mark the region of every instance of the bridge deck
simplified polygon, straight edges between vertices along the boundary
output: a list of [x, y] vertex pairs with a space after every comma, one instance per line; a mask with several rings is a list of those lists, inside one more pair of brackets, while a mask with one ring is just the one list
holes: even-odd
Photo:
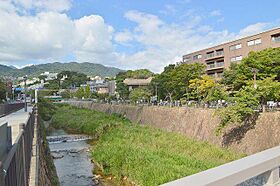
[[12, 130], [12, 143], [13, 145], [19, 133], [19, 124], [22, 123], [26, 123], [29, 117], [29, 113], [32, 112], [32, 108], [34, 107], [28, 107], [27, 112], [24, 112], [24, 109], [22, 109], [0, 118], [0, 125], [5, 124], [3, 123], [8, 123], [8, 126], [11, 126]]

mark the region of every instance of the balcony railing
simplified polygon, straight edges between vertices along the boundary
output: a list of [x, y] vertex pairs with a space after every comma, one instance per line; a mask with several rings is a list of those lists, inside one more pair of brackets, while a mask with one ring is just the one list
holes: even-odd
[[220, 56], [224, 55], [224, 51], [217, 51], [215, 52], [214, 52], [206, 54], [206, 59], [211, 58], [218, 56]]
[[207, 66], [207, 70], [220, 67], [224, 67], [224, 62], [219, 62], [221, 63], [208, 64]]

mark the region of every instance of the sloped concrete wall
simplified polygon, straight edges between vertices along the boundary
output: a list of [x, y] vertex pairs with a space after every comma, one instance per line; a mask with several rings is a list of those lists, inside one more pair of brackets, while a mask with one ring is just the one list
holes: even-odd
[[151, 125], [165, 130], [178, 132], [188, 137], [209, 142], [221, 146], [225, 146], [230, 148], [247, 154], [251, 154], [276, 146], [280, 144], [280, 112], [262, 113], [253, 125], [248, 126], [244, 125], [238, 127], [238, 125], [228, 130], [226, 134], [222, 136], [217, 136], [215, 133], [216, 126], [220, 123], [220, 119], [214, 115], [214, 110], [210, 109], [184, 108], [174, 108], [151, 106], [142, 106], [142, 107], [126, 105], [117, 105], [103, 104], [88, 102], [71, 102], [72, 105], [82, 108], [87, 108], [111, 114], [114, 113], [118, 113], [123, 115], [130, 120], [137, 123]]

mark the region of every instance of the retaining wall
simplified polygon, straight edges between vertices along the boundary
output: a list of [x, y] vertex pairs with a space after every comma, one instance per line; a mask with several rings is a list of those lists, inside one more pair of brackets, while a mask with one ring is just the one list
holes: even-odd
[[220, 119], [214, 115], [214, 109], [182, 108], [175, 108], [151, 106], [142, 106], [118, 105], [102, 104], [82, 101], [84, 102], [71, 102], [72, 105], [82, 108], [87, 108], [108, 113], [120, 113], [133, 122], [136, 122], [140, 124], [147, 124], [170, 131], [175, 131], [183, 134], [189, 137], [210, 142], [210, 143], [226, 147], [248, 154], [252, 154], [275, 146], [280, 144], [280, 112], [273, 112], [261, 113], [255, 121], [242, 125], [237, 124], [233, 127], [227, 130], [226, 134], [218, 136], [215, 133], [216, 126], [220, 123]]

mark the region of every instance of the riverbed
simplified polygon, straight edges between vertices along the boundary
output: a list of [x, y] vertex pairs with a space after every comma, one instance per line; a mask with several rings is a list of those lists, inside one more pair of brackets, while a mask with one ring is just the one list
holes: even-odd
[[91, 162], [90, 157], [90, 146], [87, 142], [88, 137], [83, 135], [77, 136], [79, 135], [71, 135], [62, 130], [53, 130], [48, 137], [49, 145], [54, 161], [59, 180], [61, 186], [86, 186], [99, 185], [97, 180], [92, 179], [94, 176], [92, 172], [94, 166]]

